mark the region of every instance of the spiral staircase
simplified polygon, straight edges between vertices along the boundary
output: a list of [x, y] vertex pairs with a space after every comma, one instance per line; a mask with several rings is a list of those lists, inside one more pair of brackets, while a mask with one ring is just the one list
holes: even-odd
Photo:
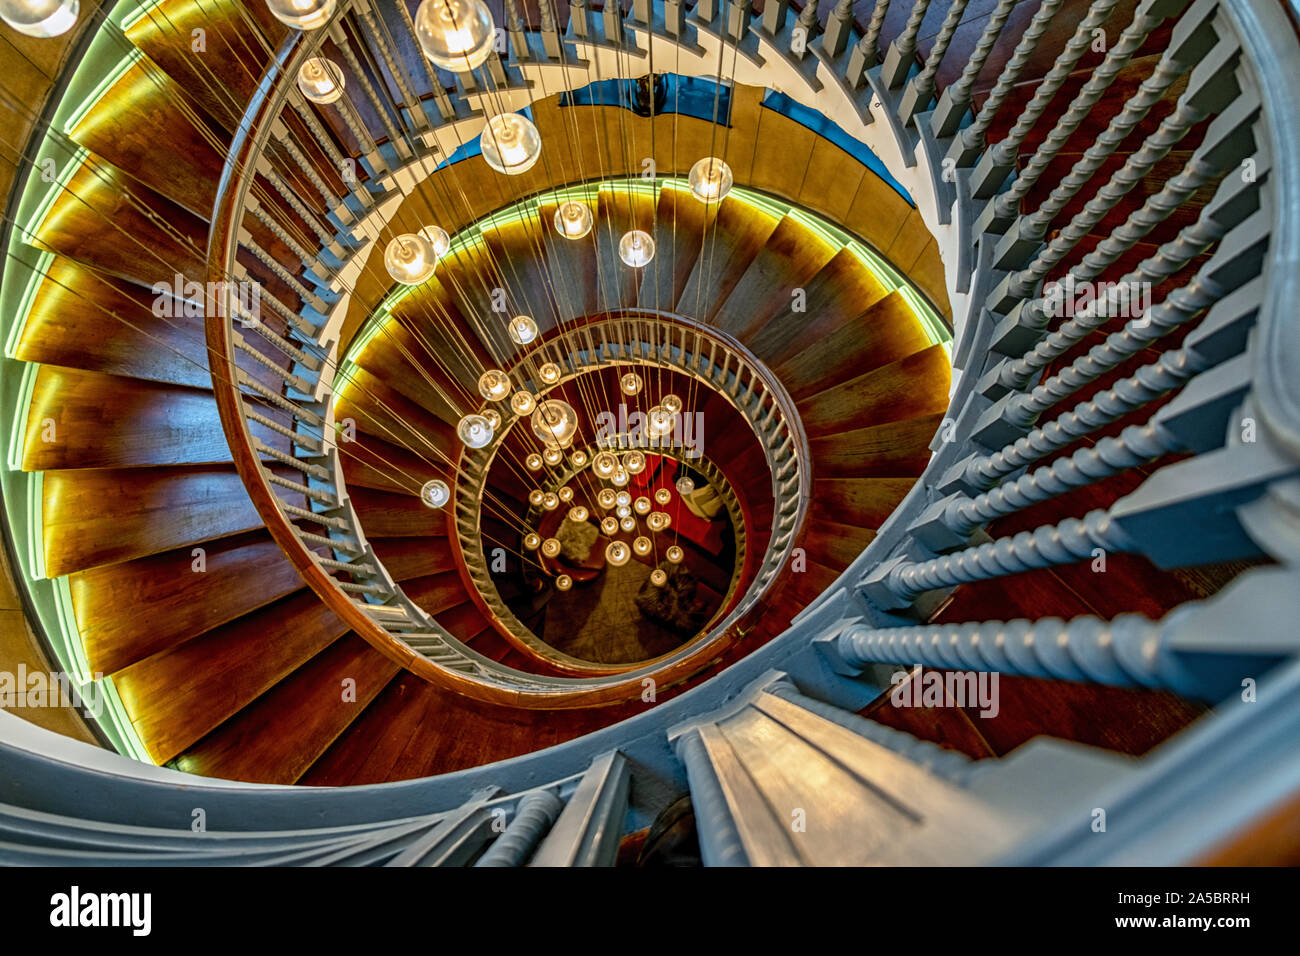
[[[660, 810], [689, 793], [705, 864], [1271, 862], [1296, 851], [1258, 838], [1299, 792], [1300, 667], [1294, 660], [1297, 434], [1293, 379], [1298, 135], [1293, 95], [1268, 79], [1300, 66], [1294, 9], [1215, 0], [785, 3], [514, 4], [492, 11], [502, 37], [479, 69], [436, 71], [420, 52], [411, 5], [344, 1], [321, 29], [287, 30], [262, 0], [84, 4], [78, 28], [58, 39], [6, 37], [19, 69], [4, 99], [23, 141], [9, 143], [3, 401], [13, 416], [4, 485], [11, 563], [48, 663], [106, 700], [89, 747], [0, 713], [0, 862], [597, 865], [628, 859]], [[635, 369], [651, 394], [683, 394], [704, 425], [703, 458], [684, 460], [723, 494], [734, 535], [734, 569], [709, 583], [713, 611], [700, 633], [646, 660], [610, 663], [557, 651], [523, 589], [547, 570], [521, 539], [544, 520], [529, 491], [582, 484], [576, 471], [516, 467], [536, 445], [508, 404], [487, 447], [465, 446], [456, 423], [484, 407], [477, 376], [495, 365], [537, 396], [567, 399], [588, 436], [597, 402]], [[543, 138], [541, 161], [520, 176], [496, 174], [475, 147], [487, 116], [525, 110]], [[386, 244], [437, 220], [451, 244], [428, 282], [396, 290], [382, 262]], [[939, 673], [997, 673], [995, 712], [949, 698], [901, 708], [891, 692]], [[341, 65], [347, 97], [318, 107], [294, 83], [314, 55]], [[685, 180], [693, 163], [716, 154], [735, 171], [734, 191], [702, 203]], [[576, 197], [595, 212], [592, 232], [571, 242], [552, 225], [559, 203]], [[619, 261], [620, 236], [646, 230], [656, 255], [640, 269]], [[634, 102], [639, 76], [672, 79], [661, 112]], [[1061, 315], [1057, 281], [1101, 290]], [[512, 342], [502, 315], [533, 315], [538, 338]], [[437, 479], [451, 490], [446, 508], [428, 508], [420, 490]], [[261, 290], [258, 314], [227, 294], [236, 282]], [[702, 577], [707, 558], [674, 533]], [[222, 824], [194, 833], [193, 808]]]

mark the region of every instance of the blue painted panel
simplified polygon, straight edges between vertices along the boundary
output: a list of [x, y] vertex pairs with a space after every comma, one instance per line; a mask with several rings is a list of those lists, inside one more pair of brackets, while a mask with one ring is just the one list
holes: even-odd
[[[661, 115], [678, 114], [713, 122], [716, 108], [717, 122], [724, 126], [730, 125], [731, 101], [731, 88], [729, 84], [720, 85], [708, 78], [665, 74], [664, 78], [666, 85], [666, 98]], [[559, 93], [559, 103], [561, 107], [577, 105], [598, 105], [617, 106], [632, 109], [636, 79], [611, 79], [594, 82], [577, 90]]]
[[862, 142], [850, 136], [841, 128], [819, 112], [801, 104], [786, 95], [769, 89], [765, 93], [761, 105], [797, 122], [838, 146], [872, 171], [891, 187], [915, 209], [915, 203], [898, 181], [891, 176], [882, 161]]

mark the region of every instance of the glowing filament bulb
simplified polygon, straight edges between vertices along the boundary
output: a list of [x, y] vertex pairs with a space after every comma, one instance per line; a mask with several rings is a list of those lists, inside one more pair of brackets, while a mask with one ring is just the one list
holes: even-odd
[[576, 469], [581, 469], [587, 464], [588, 458], [587, 453], [581, 449], [573, 453], [570, 457], [570, 464]]
[[597, 495], [597, 504], [605, 510], [610, 510], [616, 506], [616, 495], [613, 489], [605, 488], [599, 491]]
[[667, 582], [667, 573], [661, 569], [655, 569], [650, 576], [650, 581], [654, 586], [661, 587]]
[[667, 505], [671, 500], [671, 492], [666, 488], [661, 487], [654, 492], [654, 498], [655, 502], [661, 505]]
[[518, 391], [512, 396], [510, 404], [513, 411], [520, 416], [525, 416], [530, 414], [536, 406], [536, 402], [533, 395], [524, 391]]
[[650, 409], [646, 417], [646, 428], [651, 437], [656, 438], [665, 437], [673, 431], [674, 423], [674, 415], [660, 404]]
[[570, 590], [573, 584], [573, 580], [569, 574], [561, 574], [556, 579], [555, 586], [558, 591], [566, 591]]
[[495, 39], [495, 28], [488, 6], [481, 0], [424, 0], [417, 10], [413, 21], [416, 37], [425, 56], [437, 66], [452, 72], [467, 72], [480, 66], [489, 58]]
[[649, 498], [644, 496], [639, 496], [634, 500], [633, 507], [637, 514], [642, 515], [648, 514], [651, 510], [651, 502]]
[[607, 451], [603, 451], [596, 454], [592, 462], [592, 469], [598, 477], [607, 479], [613, 476], [619, 466], [618, 458], [612, 453]]
[[623, 458], [623, 466], [630, 474], [635, 475], [644, 471], [646, 464], [645, 456], [642, 452], [634, 450], [625, 454]]
[[639, 393], [643, 384], [641, 377], [634, 372], [628, 372], [621, 376], [620, 381], [620, 387], [622, 392], [627, 395], [633, 396]]
[[590, 233], [594, 223], [594, 218], [590, 208], [587, 204], [575, 201], [566, 201], [560, 205], [556, 212], [554, 219], [555, 228], [566, 239], [575, 240], [583, 238]]
[[547, 492], [543, 494], [542, 506], [545, 510], [552, 511], [558, 508], [560, 501], [559, 496], [553, 492]]
[[636, 268], [645, 266], [653, 259], [655, 252], [655, 242], [649, 234], [641, 230], [631, 230], [623, 235], [619, 242], [618, 251], [620, 259], [628, 266]]
[[561, 551], [561, 544], [558, 539], [551, 537], [542, 542], [541, 549], [541, 553], [547, 557], [553, 558], [559, 555]]
[[676, 394], [667, 394], [661, 398], [660, 406], [673, 415], [679, 414], [683, 406], [682, 400]]
[[563, 458], [562, 452], [557, 448], [548, 448], [543, 451], [542, 456], [545, 463], [554, 466], [560, 464]]
[[633, 542], [632, 546], [635, 553], [640, 556], [646, 556], [650, 554], [653, 546], [650, 538], [643, 536], [638, 536]]
[[384, 259], [385, 268], [395, 282], [406, 285], [418, 285], [432, 276], [436, 265], [437, 257], [429, 240], [418, 234], [401, 234], [390, 240], [385, 250]]
[[631, 559], [631, 550], [625, 542], [619, 541], [614, 541], [607, 546], [605, 554], [607, 561], [614, 566], [623, 566]]
[[626, 486], [630, 480], [630, 476], [624, 467], [620, 465], [610, 477], [611, 483], [618, 487]]
[[505, 372], [493, 369], [484, 372], [478, 379], [478, 389], [482, 397], [490, 401], [501, 401], [507, 398], [510, 392], [511, 384], [509, 378]]
[[268, 9], [277, 19], [291, 28], [303, 31], [313, 30], [325, 25], [333, 15], [337, 7], [337, 0], [267, 0]]
[[312, 102], [323, 105], [332, 104], [341, 98], [345, 85], [345, 78], [341, 68], [331, 60], [321, 57], [313, 57], [304, 61], [299, 70], [297, 80], [298, 88], [306, 98]]
[[506, 175], [519, 175], [531, 168], [539, 160], [541, 149], [541, 139], [536, 127], [529, 119], [520, 114], [507, 113], [494, 116], [489, 120], [480, 136], [480, 146], [483, 159], [493, 170]]
[[420, 495], [424, 504], [431, 508], [441, 508], [450, 500], [450, 489], [446, 482], [438, 479], [427, 481], [422, 487]]
[[625, 517], [620, 520], [620, 526], [624, 532], [630, 532], [634, 530], [636, 526], [636, 522], [634, 518], [630, 517]]
[[534, 507], [539, 507], [543, 504], [544, 494], [540, 489], [534, 489], [529, 494], [529, 502]]
[[567, 516], [569, 520], [579, 524], [584, 523], [588, 520], [589, 514], [588, 509], [583, 506], [579, 505], [570, 509]]
[[524, 537], [523, 542], [524, 548], [527, 550], [535, 550], [540, 546], [541, 540], [540, 536], [536, 533], [529, 533]]
[[682, 476], [676, 480], [676, 487], [679, 493], [683, 495], [690, 495], [695, 489], [695, 485], [693, 480], [688, 476]]
[[619, 524], [617, 518], [608, 516], [602, 519], [601, 524], [602, 531], [607, 535], [611, 535], [615, 533], [619, 530]]
[[494, 435], [494, 431], [486, 418], [480, 415], [472, 414], [461, 419], [457, 427], [457, 433], [463, 443], [468, 447], [477, 449], [485, 446], [490, 443]]
[[656, 511], [651, 513], [646, 519], [647, 527], [654, 532], [659, 532], [663, 530], [667, 527], [667, 517], [666, 513]]
[[444, 229], [435, 225], [429, 225], [420, 229], [419, 234], [429, 242], [437, 258], [443, 257], [450, 250], [450, 237]]
[[508, 325], [508, 332], [510, 337], [516, 344], [525, 345], [535, 340], [538, 334], [538, 327], [536, 323], [529, 315], [517, 315], [511, 319]]
[[531, 453], [526, 457], [525, 462], [526, 467], [531, 471], [540, 471], [543, 466], [543, 461], [541, 456], [536, 453]]
[[554, 363], [547, 362], [540, 366], [538, 370], [538, 376], [541, 381], [546, 384], [554, 384], [559, 381], [561, 374], [561, 370], [559, 366]]
[[684, 558], [684, 552], [682, 548], [674, 544], [668, 548], [665, 554], [666, 559], [671, 563], [676, 564], [681, 563]]
[[573, 499], [574, 495], [572, 488], [566, 485], [558, 489], [557, 495], [560, 501], [567, 503]]
[[705, 202], [719, 201], [725, 197], [732, 187], [734, 179], [731, 169], [722, 159], [714, 157], [705, 157], [694, 164], [688, 174], [688, 181], [692, 194], [698, 199]]
[[618, 506], [623, 507], [629, 506], [631, 503], [631, 494], [625, 491], [620, 491], [615, 494], [615, 501]]

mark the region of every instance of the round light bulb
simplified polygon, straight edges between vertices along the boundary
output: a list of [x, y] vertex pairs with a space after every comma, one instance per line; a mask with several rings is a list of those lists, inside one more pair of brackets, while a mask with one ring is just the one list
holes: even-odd
[[401, 234], [391, 240], [385, 249], [384, 260], [385, 268], [394, 281], [406, 285], [417, 285], [427, 280], [434, 273], [437, 257], [429, 240], [417, 234]]
[[667, 573], [661, 569], [655, 569], [650, 576], [651, 583], [655, 586], [662, 587], [667, 581]]
[[602, 519], [601, 524], [602, 531], [607, 535], [615, 534], [619, 529], [618, 519], [608, 516]]
[[624, 532], [630, 532], [634, 530], [636, 526], [636, 522], [634, 518], [630, 517], [627, 517], [620, 519], [620, 526]]
[[511, 398], [510, 404], [513, 411], [518, 415], [522, 417], [530, 414], [536, 408], [536, 401], [533, 395], [525, 391], [518, 391]]
[[516, 344], [525, 345], [535, 340], [539, 331], [536, 322], [528, 315], [519, 315], [512, 318], [509, 323], [507, 329], [509, 336]]
[[337, 7], [337, 0], [267, 0], [268, 9], [277, 19], [291, 28], [303, 31], [313, 30], [325, 25], [332, 17]]
[[619, 466], [618, 458], [612, 453], [607, 451], [603, 451], [596, 454], [592, 461], [592, 470], [601, 478], [611, 478]]
[[645, 556], [650, 554], [653, 546], [650, 538], [643, 536], [638, 536], [633, 542], [632, 546], [635, 553], [640, 556]]
[[607, 546], [605, 554], [607, 562], [614, 566], [623, 566], [630, 560], [632, 552], [630, 548], [625, 542], [619, 541], [613, 541]]
[[560, 464], [563, 458], [562, 452], [557, 448], [548, 448], [543, 451], [542, 456], [545, 463], [552, 466]]
[[670, 413], [675, 415], [681, 412], [683, 405], [681, 398], [674, 394], [667, 394], [662, 397], [660, 404], [661, 407]]
[[420, 229], [419, 234], [429, 242], [434, 251], [436, 257], [440, 259], [449, 251], [451, 242], [450, 237], [446, 231], [437, 225], [429, 225]]
[[576, 201], [566, 201], [560, 205], [556, 212], [554, 219], [555, 228], [565, 239], [576, 240], [582, 238], [590, 233], [594, 223], [594, 218], [590, 208], [587, 204]]
[[688, 476], [682, 476], [676, 480], [676, 487], [679, 493], [683, 495], [690, 495], [695, 489], [695, 485], [693, 480]]
[[633, 372], [628, 372], [621, 376], [620, 381], [620, 388], [623, 393], [630, 396], [638, 394], [642, 388], [643, 382], [640, 376]]
[[557, 495], [560, 501], [567, 503], [573, 499], [574, 495], [572, 488], [566, 485], [558, 489]]
[[628, 266], [636, 268], [645, 266], [653, 259], [655, 252], [655, 244], [653, 238], [643, 230], [631, 230], [623, 235], [619, 242], [618, 251], [620, 259]]
[[619, 519], [630, 517], [632, 512], [629, 506], [621, 505], [617, 507], [617, 508], [615, 513]]
[[480, 0], [424, 0], [417, 9], [413, 22], [417, 40], [426, 57], [437, 66], [452, 72], [467, 72], [480, 66], [489, 58], [495, 39], [495, 27], [488, 6]]
[[539, 160], [541, 149], [541, 138], [535, 125], [525, 116], [515, 113], [506, 113], [491, 117], [480, 136], [480, 145], [483, 158], [494, 171], [508, 175], [519, 175], [531, 168]]
[[472, 414], [462, 418], [457, 427], [457, 433], [463, 443], [470, 448], [481, 448], [490, 443], [494, 435], [494, 430], [484, 415]]
[[511, 383], [507, 374], [503, 371], [492, 369], [484, 372], [478, 379], [478, 389], [482, 397], [490, 401], [503, 401], [510, 395]]
[[571, 445], [577, 430], [578, 422], [576, 412], [568, 403], [553, 398], [540, 402], [531, 417], [532, 430], [539, 440], [549, 447], [566, 448]]
[[573, 580], [569, 574], [562, 574], [556, 577], [555, 586], [558, 591], [566, 591], [570, 590], [573, 584]]
[[654, 498], [655, 502], [661, 505], [667, 505], [671, 500], [671, 492], [666, 488], [661, 487], [654, 492]]
[[500, 414], [494, 409], [485, 409], [480, 413], [488, 422], [494, 433], [500, 426], [502, 420]]
[[535, 489], [530, 491], [528, 499], [530, 504], [534, 507], [541, 507], [543, 502], [544, 494], [540, 489]]
[[656, 511], [651, 513], [646, 519], [646, 523], [650, 530], [654, 532], [664, 531], [667, 526], [666, 520], [667, 516], [665, 513]]
[[306, 98], [312, 102], [323, 105], [331, 104], [339, 100], [343, 94], [345, 83], [345, 78], [341, 67], [329, 59], [322, 57], [313, 57], [304, 61], [299, 70], [297, 80], [298, 88]]
[[705, 202], [715, 202], [724, 198], [730, 190], [734, 181], [733, 174], [729, 166], [722, 159], [714, 157], [706, 157], [694, 163], [688, 174], [688, 181], [692, 194], [698, 199]]
[[531, 471], [540, 471], [543, 466], [542, 457], [536, 453], [531, 453], [526, 457], [525, 462], [526, 467]]
[[578, 450], [571, 455], [569, 460], [573, 468], [577, 469], [581, 469], [587, 464], [588, 458], [587, 453], [582, 450]]
[[541, 545], [541, 552], [544, 556], [553, 558], [559, 555], [561, 551], [561, 544], [556, 538], [552, 537], [544, 540]]
[[431, 508], [441, 508], [449, 501], [451, 496], [450, 489], [446, 482], [439, 479], [435, 479], [427, 482], [421, 487], [420, 497], [424, 504]]
[[554, 384], [559, 381], [561, 374], [561, 370], [559, 366], [554, 363], [547, 362], [540, 366], [538, 370], [538, 376], [543, 383], [548, 384]]
[[633, 507], [637, 514], [642, 515], [648, 514], [651, 510], [652, 505], [650, 499], [644, 496], [639, 496], [634, 500]]
[[597, 495], [597, 504], [605, 510], [610, 510], [616, 506], [616, 495], [613, 489], [605, 488], [599, 491]]
[[642, 473], [646, 466], [646, 462], [645, 455], [639, 451], [634, 450], [625, 454], [622, 461], [624, 467], [630, 474], [634, 475]]
[[611, 483], [618, 487], [624, 487], [630, 482], [630, 476], [626, 469], [620, 465], [610, 478]]
[[684, 552], [682, 548], [676, 545], [672, 545], [666, 551], [665, 556], [668, 562], [675, 564], [681, 563], [684, 558]]
[[623, 507], [631, 506], [631, 494], [625, 491], [620, 491], [615, 494], [615, 501], [618, 506]]
[[560, 503], [559, 496], [553, 492], [545, 492], [542, 501], [542, 506], [545, 510], [552, 511], [557, 509]]
[[646, 429], [652, 438], [663, 438], [672, 432], [674, 424], [674, 415], [661, 405], [656, 405], [649, 410], [646, 417]]
[[578, 505], [570, 509], [567, 516], [569, 520], [579, 524], [584, 523], [588, 520], [589, 514], [588, 510], [585, 506]]
[[540, 546], [541, 540], [540, 536], [536, 533], [528, 533], [523, 540], [524, 548], [527, 550], [535, 550]]

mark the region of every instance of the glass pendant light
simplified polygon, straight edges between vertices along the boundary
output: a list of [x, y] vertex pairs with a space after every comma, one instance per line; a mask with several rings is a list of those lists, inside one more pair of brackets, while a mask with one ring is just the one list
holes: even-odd
[[427, 481], [421, 488], [420, 497], [424, 504], [431, 508], [442, 508], [450, 499], [450, 489], [446, 482], [439, 479]]
[[501, 421], [501, 415], [494, 409], [484, 409], [480, 413], [488, 422], [494, 433], [500, 427]]
[[525, 464], [529, 471], [540, 471], [543, 466], [542, 457], [536, 453], [532, 453], [526, 456]]
[[566, 485], [560, 488], [557, 493], [559, 500], [565, 503], [567, 503], [573, 499], [574, 495], [572, 488]]
[[539, 489], [533, 489], [529, 494], [528, 501], [534, 507], [541, 507], [544, 497], [544, 493]]
[[0, 19], [21, 34], [38, 38], [49, 38], [64, 34], [74, 25], [79, 13], [79, 0], [0, 0]]
[[666, 488], [661, 487], [654, 492], [654, 498], [655, 502], [661, 505], [667, 505], [671, 500], [671, 492]]
[[560, 503], [559, 496], [554, 492], [545, 492], [542, 501], [542, 507], [548, 511], [553, 511], [557, 509]]
[[406, 285], [418, 285], [431, 277], [435, 269], [437, 257], [429, 240], [420, 235], [407, 233], [397, 236], [387, 244], [384, 256], [385, 267], [394, 281]]
[[566, 201], [559, 206], [554, 218], [555, 229], [566, 239], [575, 240], [583, 238], [590, 233], [594, 223], [594, 218], [590, 208], [587, 204], [576, 201]]
[[558, 591], [567, 591], [571, 589], [573, 582], [573, 580], [569, 574], [561, 574], [556, 579], [555, 586]]
[[630, 532], [634, 530], [636, 526], [636, 522], [634, 518], [630, 517], [625, 517], [620, 520], [620, 526], [624, 532]]
[[614, 566], [622, 566], [627, 564], [631, 557], [632, 552], [630, 548], [625, 542], [619, 541], [614, 541], [607, 546], [605, 554], [607, 562]]
[[633, 503], [633, 508], [637, 514], [642, 515], [648, 514], [651, 510], [651, 502], [649, 498], [644, 496], [638, 496]]
[[561, 551], [561, 544], [556, 538], [552, 537], [543, 541], [541, 547], [541, 553], [547, 557], [553, 558], [559, 555]]
[[535, 340], [538, 334], [538, 327], [536, 323], [529, 315], [519, 315], [512, 318], [508, 324], [507, 329], [510, 337], [516, 344], [525, 345]]
[[626, 469], [620, 465], [610, 478], [611, 483], [618, 487], [624, 487], [630, 482], [630, 476]]
[[676, 487], [680, 495], [690, 495], [695, 489], [695, 485], [693, 480], [688, 476], [682, 476], [676, 480]]
[[559, 381], [561, 374], [561, 370], [559, 366], [554, 363], [547, 362], [540, 366], [538, 370], [538, 376], [543, 383], [548, 384], [554, 384]]
[[574, 469], [582, 469], [587, 463], [588, 458], [586, 452], [580, 449], [574, 452], [570, 457], [570, 463]]
[[722, 159], [715, 157], [706, 157], [694, 163], [688, 174], [688, 181], [692, 194], [698, 199], [705, 202], [716, 202], [724, 198], [732, 187], [734, 180], [732, 170]]
[[529, 533], [524, 537], [523, 542], [524, 548], [527, 550], [535, 550], [540, 546], [541, 540], [540, 536], [536, 533]]
[[607, 535], [611, 535], [615, 533], [619, 530], [619, 524], [617, 519], [611, 516], [608, 516], [602, 519], [601, 524], [602, 531]]
[[649, 410], [646, 417], [646, 430], [652, 438], [663, 438], [672, 432], [674, 424], [674, 415], [661, 405], [656, 405]]
[[634, 475], [639, 474], [644, 471], [646, 464], [645, 456], [641, 451], [634, 450], [625, 454], [623, 458], [623, 466], [630, 474]]
[[515, 393], [511, 398], [510, 404], [513, 411], [518, 415], [522, 417], [530, 414], [536, 408], [536, 402], [534, 396], [530, 393], [521, 390]]
[[557, 448], [546, 448], [542, 454], [543, 461], [547, 464], [553, 466], [560, 464], [563, 458], [562, 452]]
[[597, 495], [597, 503], [602, 509], [609, 510], [616, 506], [616, 494], [612, 488], [604, 488], [599, 491]]
[[661, 569], [655, 569], [650, 576], [650, 581], [654, 586], [661, 587], [667, 582], [667, 573]]
[[618, 506], [623, 507], [631, 506], [631, 495], [625, 491], [620, 491], [615, 494], [615, 501]]
[[659, 532], [665, 530], [667, 526], [667, 513], [655, 511], [650, 514], [646, 519], [647, 527], [654, 532]]
[[511, 383], [509, 377], [504, 371], [492, 369], [484, 372], [478, 379], [478, 389], [482, 397], [490, 401], [502, 401], [510, 395]]
[[417, 9], [413, 22], [417, 39], [425, 56], [437, 66], [452, 72], [467, 72], [481, 66], [491, 53], [495, 39], [495, 28], [490, 11], [482, 0], [424, 0]]
[[489, 120], [480, 136], [480, 145], [483, 158], [491, 168], [500, 173], [508, 175], [519, 175], [531, 168], [539, 160], [541, 149], [541, 138], [535, 125], [525, 116], [515, 113], [504, 113], [493, 117]]
[[305, 60], [299, 70], [297, 84], [303, 95], [312, 102], [323, 105], [332, 104], [341, 98], [345, 85], [345, 78], [341, 68], [335, 62], [323, 57], [314, 57]]
[[672, 545], [666, 551], [665, 556], [668, 561], [673, 564], [677, 564], [682, 562], [684, 558], [684, 552], [682, 548], [676, 545]]
[[655, 242], [649, 234], [641, 230], [631, 230], [623, 235], [619, 243], [618, 249], [619, 257], [626, 265], [636, 268], [645, 266], [653, 259], [655, 252]]
[[621, 519], [630, 517], [632, 512], [630, 507], [625, 505], [619, 505], [616, 510], [616, 516]]
[[554, 398], [539, 402], [531, 417], [532, 429], [537, 438], [550, 448], [566, 448], [571, 445], [576, 434], [578, 422], [576, 412], [568, 403]]
[[634, 372], [628, 372], [621, 376], [620, 383], [620, 387], [623, 393], [630, 396], [634, 396], [640, 392], [643, 383], [641, 377]]
[[633, 551], [640, 556], [646, 556], [650, 554], [653, 546], [651, 540], [645, 536], [639, 536], [632, 542]]
[[494, 431], [486, 418], [476, 414], [470, 414], [461, 419], [457, 427], [457, 433], [463, 443], [470, 448], [481, 448], [490, 443], [494, 435]]
[[337, 6], [337, 0], [267, 0], [268, 10], [281, 22], [294, 29], [305, 31], [313, 30], [325, 25], [333, 15]]
[[675, 394], [668, 394], [663, 396], [660, 402], [660, 406], [671, 414], [675, 415], [681, 412], [683, 405], [681, 398]]
[[579, 524], [584, 523], [588, 520], [589, 516], [588, 508], [578, 505], [570, 509], [567, 516], [569, 520]]
[[441, 259], [450, 249], [450, 238], [447, 232], [439, 226], [431, 225], [420, 228], [419, 234], [429, 242], [433, 249], [436, 258]]
[[611, 478], [619, 466], [618, 458], [611, 452], [607, 451], [601, 451], [594, 456], [592, 463], [592, 469], [598, 477], [606, 479]]

